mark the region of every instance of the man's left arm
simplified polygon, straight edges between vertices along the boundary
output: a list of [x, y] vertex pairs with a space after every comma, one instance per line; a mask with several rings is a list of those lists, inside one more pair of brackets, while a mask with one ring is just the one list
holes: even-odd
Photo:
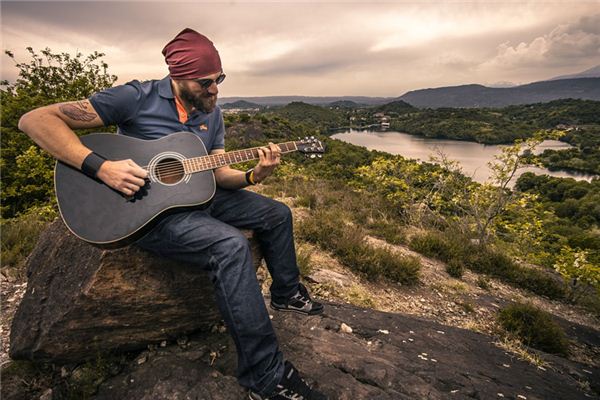
[[[270, 175], [280, 162], [281, 152], [280, 147], [270, 142], [269, 145], [258, 149], [259, 157], [259, 162], [254, 168], [254, 183], [260, 183]], [[247, 182], [245, 172], [233, 169], [228, 166], [214, 169], [216, 182], [219, 187], [227, 189], [239, 189], [247, 186], [251, 183]], [[225, 149], [213, 149], [210, 154], [220, 154], [225, 153]]]

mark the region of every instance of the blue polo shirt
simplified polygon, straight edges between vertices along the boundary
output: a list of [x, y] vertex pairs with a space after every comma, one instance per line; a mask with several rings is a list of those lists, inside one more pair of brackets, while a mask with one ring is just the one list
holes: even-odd
[[157, 139], [175, 132], [185, 131], [192, 132], [201, 138], [209, 154], [213, 149], [224, 149], [224, 122], [220, 108], [216, 107], [214, 111], [208, 114], [197, 110], [188, 116], [180, 105], [179, 110], [172, 90], [170, 77], [168, 76], [161, 80], [153, 80], [141, 82], [134, 80], [123, 85], [110, 88], [92, 95], [89, 100], [105, 125], [117, 125], [119, 134], [125, 135], [141, 139]]

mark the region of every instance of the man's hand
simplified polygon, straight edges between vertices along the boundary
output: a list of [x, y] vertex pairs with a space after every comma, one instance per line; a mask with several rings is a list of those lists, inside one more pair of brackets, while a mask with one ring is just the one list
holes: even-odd
[[254, 181], [258, 183], [264, 180], [272, 173], [276, 166], [280, 164], [281, 150], [278, 145], [271, 142], [270, 141], [269, 145], [258, 149], [259, 157], [259, 162], [254, 169]]
[[130, 159], [126, 160], [116, 161], [105, 161], [101, 166], [97, 173], [97, 177], [110, 187], [130, 196], [134, 195], [139, 189], [145, 185], [144, 179], [148, 175], [146, 170], [143, 169]]

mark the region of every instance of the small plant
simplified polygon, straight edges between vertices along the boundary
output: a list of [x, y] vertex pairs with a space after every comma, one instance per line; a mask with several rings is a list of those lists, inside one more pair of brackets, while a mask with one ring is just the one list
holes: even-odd
[[303, 244], [298, 246], [296, 253], [297, 264], [300, 271], [301, 276], [306, 276], [310, 275], [313, 271], [313, 266], [311, 262], [311, 252], [307, 245]]
[[446, 268], [446, 272], [451, 276], [458, 279], [462, 278], [464, 271], [464, 267], [462, 263], [458, 260], [456, 259], [452, 259], [447, 263]]
[[459, 241], [450, 239], [450, 235], [435, 231], [431, 231], [423, 234], [413, 236], [409, 244], [411, 249], [429, 257], [435, 258], [445, 262], [455, 259], [459, 259], [463, 257], [464, 247]]
[[484, 290], [489, 290], [491, 287], [489, 279], [485, 277], [481, 276], [479, 276], [477, 280], [477, 286]]
[[28, 210], [28, 212], [17, 217], [3, 220], [1, 222], [2, 227], [1, 232], [2, 266], [2, 272], [21, 280], [25, 280], [25, 272], [23, 269], [24, 260], [32, 251], [37, 241], [40, 234], [51, 220], [56, 216], [56, 211], [50, 206], [43, 207], [34, 207]]
[[301, 194], [295, 199], [294, 203], [296, 206], [309, 208], [311, 210], [316, 208], [318, 199], [317, 200], [317, 195], [314, 193], [303, 193], [305, 194]]
[[397, 254], [387, 249], [370, 246], [365, 240], [366, 231], [356, 225], [347, 223], [344, 213], [338, 210], [330, 211], [321, 209], [314, 212], [307, 218], [297, 225], [297, 238], [317, 244], [324, 249], [332, 252], [342, 263], [372, 279], [383, 277], [405, 284], [413, 284], [418, 282], [418, 276], [421, 265], [418, 259]]
[[504, 329], [517, 337], [525, 344], [529, 346], [549, 353], [562, 355], [564, 356], [568, 355], [568, 341], [563, 330], [558, 324], [554, 322], [549, 314], [541, 310], [530, 304], [514, 303], [502, 309], [499, 313], [499, 322]]
[[345, 295], [345, 299], [350, 303], [357, 306], [368, 308], [374, 308], [375, 303], [367, 291], [357, 285], [353, 285]]
[[461, 306], [464, 311], [468, 313], [474, 313], [475, 311], [475, 306], [470, 302], [466, 301], [463, 301], [456, 303]]

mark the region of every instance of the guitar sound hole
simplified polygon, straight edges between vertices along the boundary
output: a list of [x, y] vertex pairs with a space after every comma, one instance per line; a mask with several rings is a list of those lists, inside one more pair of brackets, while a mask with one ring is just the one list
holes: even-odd
[[175, 184], [182, 180], [185, 174], [183, 165], [181, 161], [173, 158], [166, 158], [161, 160], [156, 164], [155, 169], [155, 175], [160, 182], [166, 184]]

